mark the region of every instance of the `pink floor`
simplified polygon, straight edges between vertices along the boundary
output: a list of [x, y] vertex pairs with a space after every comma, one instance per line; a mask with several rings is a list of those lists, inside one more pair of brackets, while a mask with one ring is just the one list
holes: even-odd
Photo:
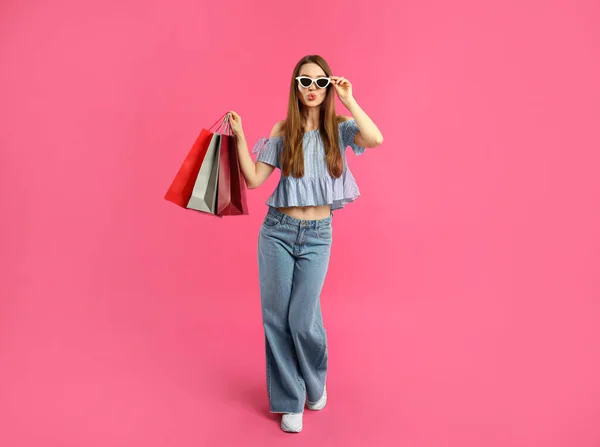
[[[208, 305], [204, 296], [185, 300], [170, 298], [169, 307], [155, 299], [137, 309], [127, 309], [127, 304], [108, 299], [109, 304], [74, 302], [58, 311], [56, 299], [34, 305], [11, 303], [11, 319], [4, 324], [2, 383], [2, 429], [0, 439], [2, 446], [155, 446], [242, 445], [246, 446], [303, 445], [313, 441], [320, 445], [451, 446], [593, 446], [598, 432], [593, 429], [598, 409], [597, 376], [598, 365], [588, 334], [592, 327], [592, 316], [578, 315], [581, 323], [559, 334], [554, 327], [512, 317], [500, 310], [501, 296], [469, 310], [463, 300], [452, 304], [421, 297], [422, 302], [389, 299], [382, 306], [373, 295], [371, 311], [366, 313], [360, 296], [329, 296], [323, 306], [330, 342], [329, 404], [321, 413], [306, 410], [303, 433], [294, 436], [280, 431], [278, 416], [269, 414], [264, 379], [262, 335], [254, 296], [244, 305], [240, 296], [233, 311], [229, 295]], [[558, 317], [569, 319], [576, 316], [569, 312]]]

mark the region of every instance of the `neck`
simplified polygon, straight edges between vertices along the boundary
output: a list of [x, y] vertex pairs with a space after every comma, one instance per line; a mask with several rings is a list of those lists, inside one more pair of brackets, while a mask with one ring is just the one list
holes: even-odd
[[317, 129], [320, 125], [320, 107], [311, 107], [306, 109], [303, 115], [304, 122], [306, 129], [311, 130]]

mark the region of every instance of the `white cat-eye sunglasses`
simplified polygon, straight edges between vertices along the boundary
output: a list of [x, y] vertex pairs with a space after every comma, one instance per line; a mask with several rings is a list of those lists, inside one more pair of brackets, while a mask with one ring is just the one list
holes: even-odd
[[322, 89], [327, 87], [331, 83], [331, 78], [327, 77], [321, 77], [314, 79], [307, 76], [299, 76], [295, 78], [303, 88], [308, 88], [312, 85], [313, 81], [318, 87]]

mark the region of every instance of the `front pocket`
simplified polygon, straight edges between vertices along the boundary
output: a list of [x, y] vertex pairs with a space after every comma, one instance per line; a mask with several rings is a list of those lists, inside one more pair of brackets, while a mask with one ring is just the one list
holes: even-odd
[[330, 241], [332, 238], [332, 229], [331, 225], [325, 225], [327, 226], [322, 226], [317, 228], [317, 233], [319, 238], [326, 241]]
[[263, 225], [268, 228], [273, 228], [277, 227], [280, 223], [280, 221], [270, 217], [266, 217], [264, 220]]

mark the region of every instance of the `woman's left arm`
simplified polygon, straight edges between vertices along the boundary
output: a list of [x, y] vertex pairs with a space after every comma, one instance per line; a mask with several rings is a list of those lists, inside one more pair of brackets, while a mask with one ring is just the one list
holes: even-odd
[[347, 102], [349, 103], [344, 105], [350, 112], [355, 120], [360, 131], [355, 135], [355, 142], [360, 146], [372, 148], [379, 146], [383, 143], [383, 135], [375, 124], [367, 114], [362, 109], [354, 98]]
[[355, 120], [359, 130], [355, 137], [355, 141], [358, 145], [371, 148], [379, 146], [383, 143], [383, 135], [375, 124], [357, 102], [353, 96], [351, 83], [343, 77], [332, 76], [331, 78], [339, 98], [342, 103], [350, 112]]

